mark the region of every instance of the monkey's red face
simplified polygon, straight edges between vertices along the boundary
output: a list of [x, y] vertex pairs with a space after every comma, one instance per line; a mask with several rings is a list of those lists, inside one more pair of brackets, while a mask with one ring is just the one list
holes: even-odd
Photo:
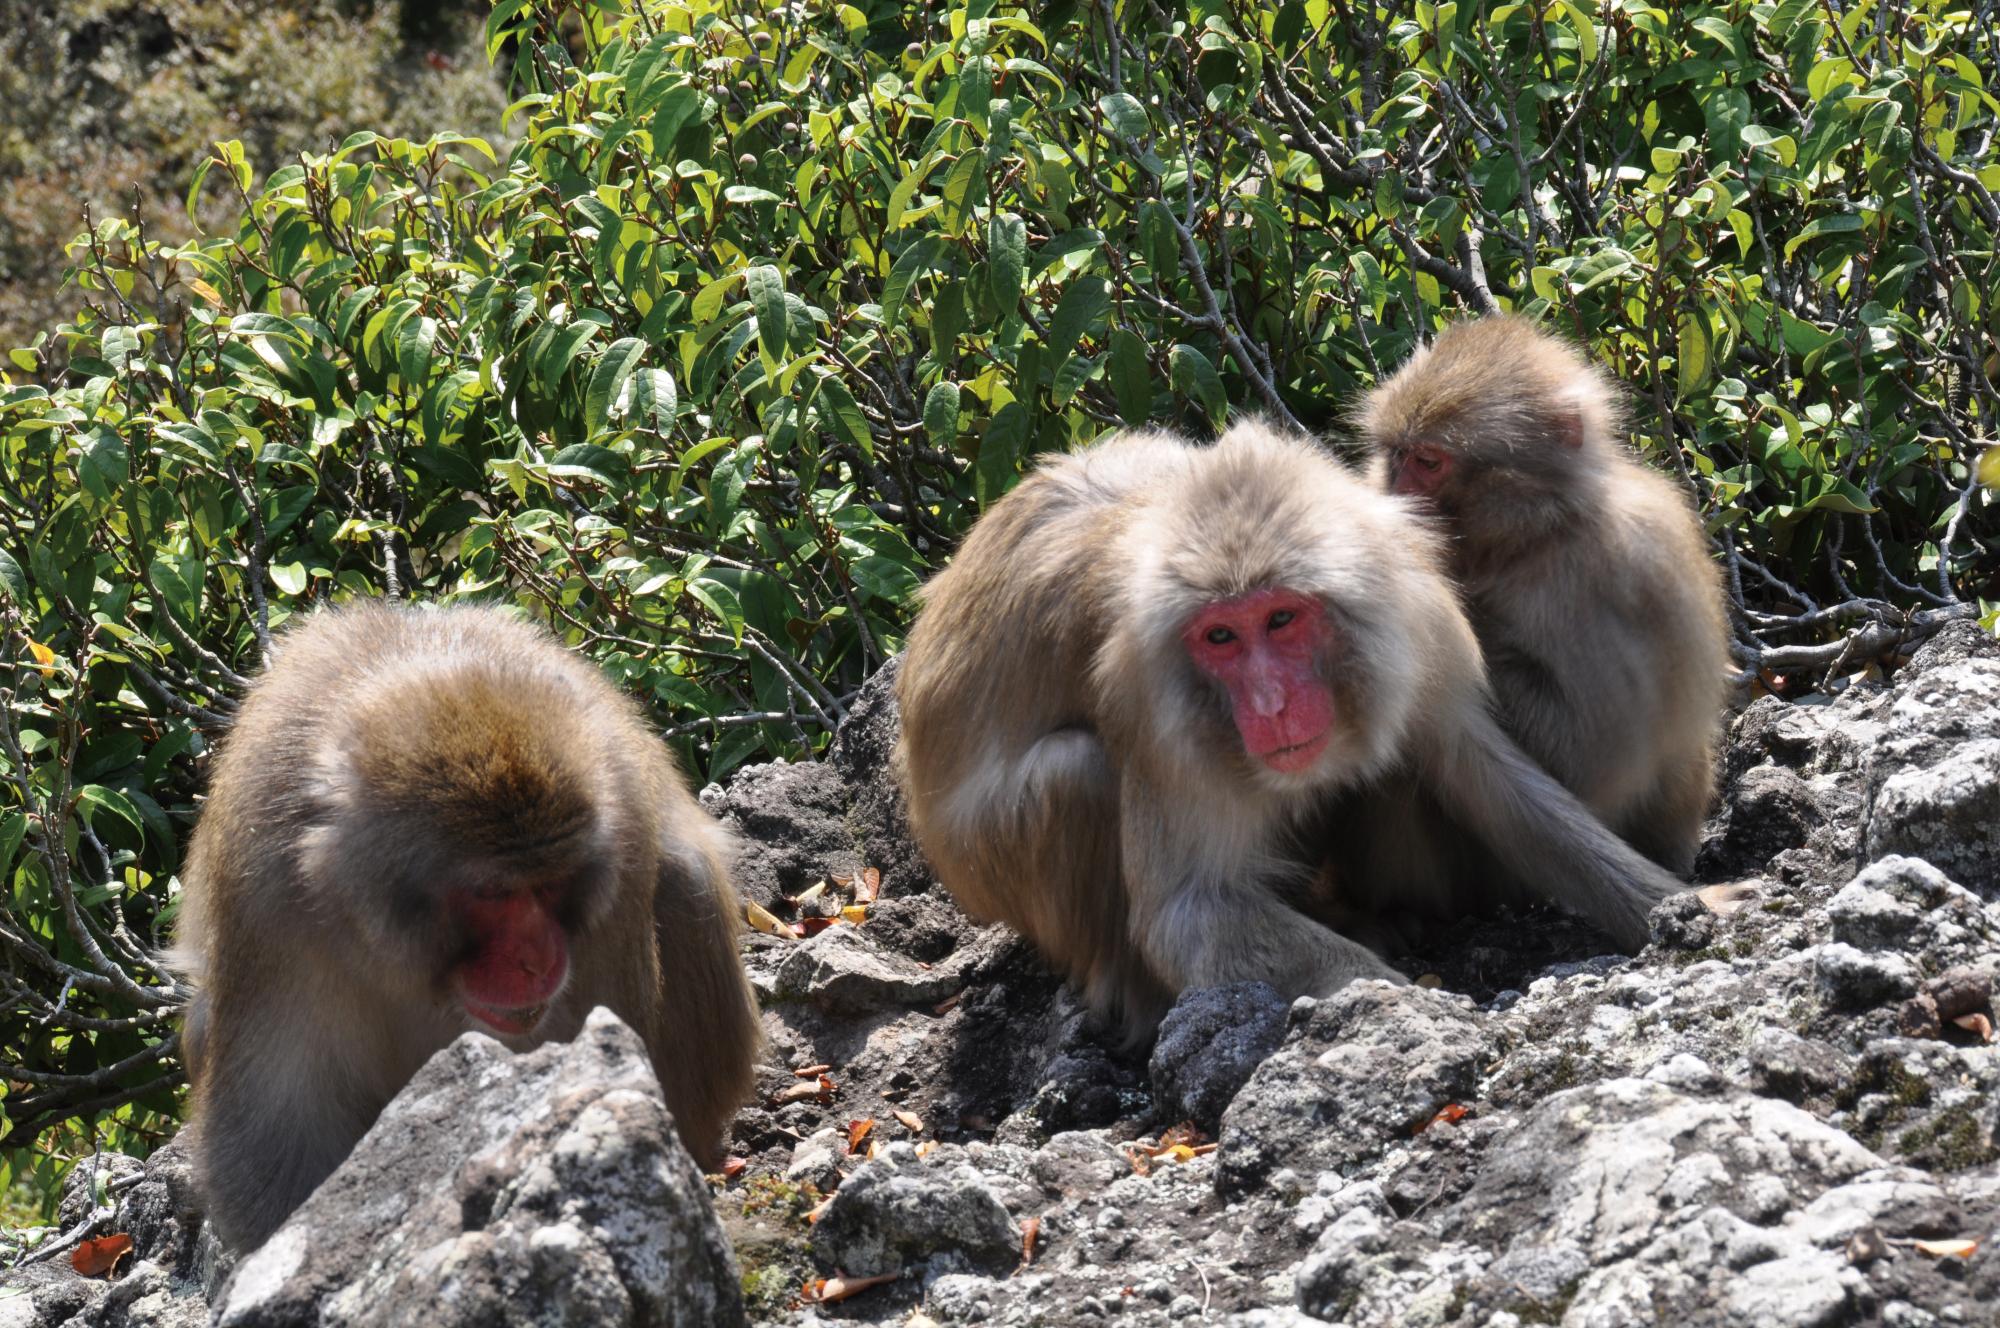
[[568, 967], [568, 936], [555, 912], [556, 893], [550, 890], [494, 890], [455, 890], [449, 897], [449, 907], [468, 938], [467, 952], [453, 970], [453, 985], [461, 1005], [473, 1018], [505, 1036], [531, 1033], [566, 979]]
[[1315, 664], [1332, 632], [1319, 600], [1284, 589], [1269, 589], [1206, 605], [1183, 628], [1183, 642], [1195, 664], [1223, 684], [1229, 694], [1235, 723], [1247, 751], [1267, 767], [1283, 773], [1299, 773], [1313, 766], [1330, 741], [1334, 716], [1333, 697]]
[[1391, 458], [1391, 485], [1395, 492], [1420, 497], [1434, 497], [1450, 475], [1453, 467], [1453, 455], [1441, 448], [1428, 445], [1419, 446], [1395, 452]]

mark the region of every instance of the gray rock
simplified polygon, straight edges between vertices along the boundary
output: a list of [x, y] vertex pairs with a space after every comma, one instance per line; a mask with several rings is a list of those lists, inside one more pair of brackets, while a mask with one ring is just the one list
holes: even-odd
[[852, 1014], [937, 1003], [957, 989], [961, 980], [956, 972], [944, 967], [929, 970], [879, 945], [860, 928], [834, 925], [793, 947], [778, 968], [774, 988], [779, 999], [804, 999], [831, 1013]]
[[1865, 950], [1891, 949], [1898, 947], [1916, 932], [1921, 920], [1917, 911], [1887, 892], [1856, 881], [1841, 889], [1828, 904], [1828, 911], [1834, 939]]
[[1818, 948], [1817, 965], [1819, 989], [1824, 998], [1837, 1007], [1852, 1009], [1868, 1008], [1903, 999], [1913, 994], [1918, 988], [1919, 975], [1911, 961], [1899, 954], [1863, 952], [1846, 943], [1834, 942]]
[[1225, 1195], [1244, 1192], [1280, 1165], [1313, 1171], [1343, 1165], [1375, 1154], [1391, 1140], [1404, 1138], [1448, 1103], [1474, 1095], [1478, 1071], [1490, 1055], [1490, 1043], [1468, 1001], [1433, 990], [1361, 980], [1318, 1002], [1302, 1025], [1293, 1029], [1280, 1049], [1258, 1067], [1223, 1117], [1217, 1181]]
[[839, 1164], [847, 1155], [846, 1135], [837, 1127], [829, 1127], [816, 1132], [800, 1142], [794, 1148], [791, 1162], [785, 1173], [786, 1180], [795, 1183], [810, 1183], [824, 1191], [831, 1191], [839, 1182], [841, 1175]]
[[1256, 982], [1185, 991], [1163, 1020], [1148, 1068], [1159, 1112], [1170, 1121], [1192, 1120], [1213, 1132], [1229, 1104], [1260, 1063], [1278, 1047], [1286, 1032], [1290, 1003], [1267, 983]]
[[575, 1040], [515, 1056], [484, 1035], [466, 1035], [435, 1056], [394, 1100], [346, 1161], [264, 1246], [243, 1259], [217, 1301], [219, 1328], [333, 1328], [337, 1325], [533, 1325], [565, 1323], [696, 1326], [743, 1322], [737, 1272], [699, 1172], [679, 1142], [639, 1038], [607, 1011], [599, 1008]]
[[1760, 1094], [1798, 1101], [1810, 1096], [1829, 1093], [1847, 1081], [1851, 1074], [1851, 1058], [1823, 1042], [1807, 1039], [1782, 1028], [1767, 1026], [1756, 1030], [1747, 1047], [1751, 1086]]
[[812, 1230], [815, 1255], [828, 1265], [854, 1275], [870, 1276], [900, 1271], [933, 1260], [942, 1268], [1010, 1270], [1020, 1258], [1021, 1233], [989, 1182], [974, 1167], [941, 1154], [919, 1159], [912, 1145], [898, 1141], [858, 1168], [840, 1187]]
[[1874, 858], [1898, 852], [1923, 857], [1957, 878], [1983, 886], [2000, 885], [2000, 737], [1962, 745], [1929, 767], [1904, 769], [1886, 779], [1878, 793], [1867, 828], [1868, 851]]

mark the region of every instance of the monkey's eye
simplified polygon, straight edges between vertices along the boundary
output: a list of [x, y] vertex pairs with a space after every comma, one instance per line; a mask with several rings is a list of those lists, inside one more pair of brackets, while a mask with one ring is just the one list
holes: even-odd
[[1226, 627], [1218, 626], [1210, 629], [1205, 635], [1205, 639], [1208, 643], [1218, 646], [1228, 644], [1236, 639], [1236, 633], [1231, 629]]
[[1267, 622], [1267, 630], [1274, 632], [1287, 626], [1295, 620], [1296, 615], [1293, 611], [1281, 610], [1272, 613]]
[[1411, 455], [1411, 461], [1418, 467], [1427, 472], [1434, 472], [1439, 469], [1441, 463], [1440, 459], [1436, 454], [1427, 452], [1418, 452]]

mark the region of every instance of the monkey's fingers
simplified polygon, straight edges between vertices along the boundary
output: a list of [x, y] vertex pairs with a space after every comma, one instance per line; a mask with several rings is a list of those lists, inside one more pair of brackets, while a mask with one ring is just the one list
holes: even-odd
[[1749, 901], [1761, 892], [1757, 884], [1750, 882], [1702, 886], [1694, 892], [1711, 913], [1721, 916], [1730, 916], [1740, 911]]

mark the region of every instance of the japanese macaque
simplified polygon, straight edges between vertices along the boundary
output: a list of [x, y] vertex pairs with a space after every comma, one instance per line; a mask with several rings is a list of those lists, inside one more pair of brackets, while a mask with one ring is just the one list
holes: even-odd
[[[1042, 465], [982, 519], [926, 593], [897, 683], [904, 727], [898, 761], [918, 840], [943, 882], [969, 912], [1019, 929], [1098, 1006], [1143, 1031], [1184, 988], [1262, 978], [1289, 994], [1325, 993], [1354, 978], [1399, 976], [1371, 950], [1305, 914], [1317, 847], [1298, 838], [1334, 804], [1354, 804], [1406, 772], [1523, 883], [1592, 917], [1626, 945], [1644, 943], [1648, 910], [1681, 884], [1612, 835], [1507, 737], [1492, 717], [1479, 648], [1444, 571], [1442, 541], [1405, 498], [1381, 492], [1309, 443], [1249, 422], [1204, 448], [1158, 434], [1128, 434]], [[1411, 883], [1448, 908], [1463, 882], [1443, 875]]]
[[1645, 466], [1622, 445], [1615, 390], [1603, 374], [1568, 345], [1517, 316], [1454, 324], [1363, 401], [1359, 422], [1387, 487], [1432, 505], [1447, 523], [1448, 564], [1484, 653], [1498, 718], [1513, 740], [1633, 846], [1676, 874], [1690, 871], [1710, 799], [1730, 662], [1723, 590], [1699, 520], [1679, 486]]
[[258, 1246], [345, 1157], [390, 1099], [432, 1054], [471, 1029], [518, 1049], [574, 1036], [592, 1007], [606, 1005], [642, 1035], [685, 1144], [700, 1160], [713, 1160], [728, 1120], [748, 1092], [760, 1026], [736, 948], [737, 899], [724, 871], [726, 836], [704, 813], [638, 707], [586, 661], [498, 610], [466, 607], [429, 612], [377, 603], [319, 613], [283, 637], [275, 662], [253, 686], [221, 748], [188, 860], [176, 958], [198, 985], [185, 1027], [197, 1180], [219, 1236], [239, 1250]]

